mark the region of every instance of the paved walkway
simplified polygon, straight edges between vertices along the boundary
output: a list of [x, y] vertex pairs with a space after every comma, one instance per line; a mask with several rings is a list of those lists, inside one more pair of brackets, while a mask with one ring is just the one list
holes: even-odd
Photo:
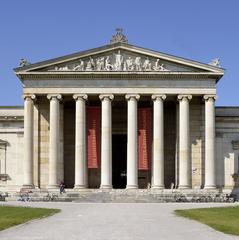
[[[217, 204], [165, 203], [156, 204], [152, 203], [147, 204], [141, 203], [87, 203], [26, 203], [18, 202], [16, 203], [2, 203], [5, 204], [39, 207], [58, 208], [62, 210], [60, 213], [48, 218], [34, 221], [5, 230], [0, 232], [0, 240], [7, 240], [59, 240], [65, 239], [70, 240], [117, 240], [175, 240], [226, 240], [239, 239], [239, 237], [235, 237], [218, 232], [202, 224], [190, 220], [175, 216], [173, 210], [178, 209], [218, 206], [224, 206], [227, 204]], [[235, 204], [228, 204], [232, 206]]]

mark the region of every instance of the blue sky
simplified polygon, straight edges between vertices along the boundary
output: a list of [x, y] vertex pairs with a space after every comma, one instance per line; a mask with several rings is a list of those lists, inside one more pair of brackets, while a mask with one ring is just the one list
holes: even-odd
[[198, 1], [186, 0], [122, 0], [118, 1], [108, 0], [93, 0], [89, 1], [77, 0], [43, 0], [39, 1], [29, 0], [1, 0], [0, 5], [0, 105], [22, 105], [22, 86], [12, 69], [18, 66], [20, 57], [26, 58], [32, 63], [104, 45], [108, 43], [116, 27], [122, 27], [131, 44], [207, 63], [216, 57], [220, 58], [222, 67], [226, 68], [225, 75], [218, 84], [217, 90], [219, 97], [216, 105], [239, 106], [239, 0], [233, 0], [202, 0]]

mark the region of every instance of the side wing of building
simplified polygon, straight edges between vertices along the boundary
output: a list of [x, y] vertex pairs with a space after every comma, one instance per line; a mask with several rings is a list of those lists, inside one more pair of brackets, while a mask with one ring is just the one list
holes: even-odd
[[238, 180], [237, 180], [239, 172], [239, 112], [239, 107], [216, 107], [216, 159], [217, 165], [216, 169], [217, 173], [217, 182], [218, 186], [225, 188], [231, 189], [238, 186]]
[[24, 159], [23, 152], [24, 154], [23, 148], [24, 126], [24, 113], [23, 107], [15, 107], [0, 107], [0, 191], [5, 189], [9, 190], [13, 190], [17, 189], [21, 187], [23, 183], [23, 157]]

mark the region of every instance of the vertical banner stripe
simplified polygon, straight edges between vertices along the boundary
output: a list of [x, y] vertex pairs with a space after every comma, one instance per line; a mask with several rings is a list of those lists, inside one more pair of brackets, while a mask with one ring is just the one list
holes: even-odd
[[100, 164], [100, 125], [101, 111], [100, 107], [88, 107], [87, 110], [87, 128], [88, 152], [88, 168], [99, 168]]
[[152, 153], [152, 109], [150, 108], [139, 108], [138, 111], [138, 169], [141, 170], [149, 170], [150, 168], [151, 159]]

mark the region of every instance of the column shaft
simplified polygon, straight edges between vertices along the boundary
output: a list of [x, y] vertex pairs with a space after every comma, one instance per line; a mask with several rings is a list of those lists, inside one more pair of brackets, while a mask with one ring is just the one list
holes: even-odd
[[87, 95], [83, 94], [77, 94], [72, 97], [76, 100], [75, 125], [75, 187], [76, 189], [87, 188], [88, 182], [88, 172], [86, 154], [86, 117], [85, 102], [87, 99]]
[[23, 186], [26, 188], [32, 188], [34, 184], [33, 181], [33, 139], [34, 135], [33, 128], [33, 108], [34, 102], [33, 104], [33, 99], [35, 99], [35, 95], [31, 95], [29, 96], [24, 96], [24, 181]]
[[102, 115], [101, 130], [101, 188], [106, 188], [104, 189], [112, 188], [112, 123], [111, 102], [114, 98], [113, 95], [101, 95], [99, 96], [102, 102], [102, 112], [101, 117]]
[[59, 100], [61, 100], [61, 95], [49, 95], [47, 96], [50, 101], [50, 129], [49, 150], [49, 188], [58, 188], [59, 184], [59, 182], [57, 172], [57, 168], [58, 160], [60, 157], [60, 148], [59, 150], [60, 142], [60, 104]]
[[190, 154], [190, 147], [189, 140], [190, 142], [189, 119], [189, 100], [193, 97], [190, 95], [180, 95], [178, 96], [179, 102], [179, 188], [183, 189], [190, 188], [191, 186], [191, 173]]
[[166, 98], [166, 96], [164, 95], [152, 95], [154, 109], [153, 122], [153, 157], [152, 186], [153, 188], [162, 189], [164, 188], [164, 117], [163, 102]]
[[215, 159], [215, 108], [214, 104], [216, 97], [215, 95], [206, 95], [204, 96], [205, 104], [205, 188], [209, 189], [213, 189], [216, 188]]
[[128, 110], [127, 131], [127, 188], [130, 189], [138, 188], [138, 148], [137, 143], [138, 133], [137, 118], [138, 114], [137, 109], [137, 100], [139, 100], [140, 96], [138, 95], [126, 95], [126, 99], [128, 100]]

